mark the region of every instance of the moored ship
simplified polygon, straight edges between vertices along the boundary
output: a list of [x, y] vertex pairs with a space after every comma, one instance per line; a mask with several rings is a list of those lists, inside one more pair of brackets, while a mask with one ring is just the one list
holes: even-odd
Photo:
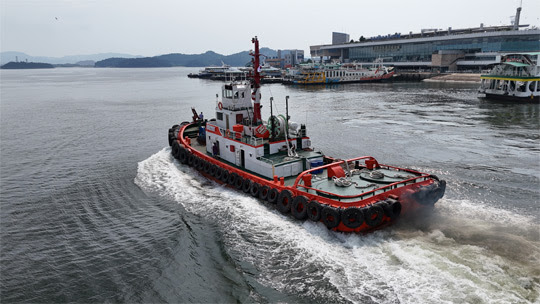
[[[290, 214], [299, 220], [310, 220], [323, 223], [330, 229], [346, 232], [364, 232], [382, 228], [394, 222], [406, 214], [413, 214], [421, 209], [431, 208], [444, 195], [446, 183], [435, 176], [414, 170], [381, 164], [372, 156], [362, 156], [346, 159], [332, 157], [314, 149], [306, 127], [292, 122], [288, 114], [288, 96], [286, 100], [287, 107], [285, 115], [274, 115], [270, 97], [270, 118], [264, 122], [261, 115], [260, 69], [253, 69], [252, 81], [233, 81], [222, 86], [222, 100], [216, 100], [216, 118], [204, 121], [193, 108], [193, 122], [184, 122], [169, 129], [168, 138], [172, 155], [181, 163], [194, 168], [207, 178], [249, 194], [276, 207], [281, 213]], [[253, 56], [254, 67], [260, 67], [259, 41], [256, 37], [251, 40], [255, 45]]]
[[479, 89], [479, 97], [485, 97], [491, 99], [499, 99], [511, 101], [521, 101], [540, 102], [540, 61], [539, 63], [540, 52], [536, 53], [525, 53], [507, 54], [501, 57], [501, 62], [493, 67], [489, 74], [481, 75], [481, 85]]
[[373, 67], [365, 67], [361, 64], [353, 63], [348, 63], [344, 64], [317, 65], [313, 64], [304, 65], [300, 65], [298, 69], [293, 69], [289, 70], [289, 74], [284, 79], [284, 84], [310, 85], [311, 84], [332, 84], [381, 81], [391, 79], [394, 75], [393, 68], [386, 67], [381, 64], [377, 64]]

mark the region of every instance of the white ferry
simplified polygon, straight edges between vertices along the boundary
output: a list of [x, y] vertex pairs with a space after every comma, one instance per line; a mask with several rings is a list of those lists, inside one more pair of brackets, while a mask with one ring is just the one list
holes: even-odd
[[501, 99], [513, 101], [524, 101], [539, 102], [540, 98], [540, 61], [539, 63], [540, 52], [534, 53], [523, 53], [507, 54], [501, 57], [501, 62], [493, 67], [490, 73], [485, 75], [481, 75], [481, 85], [479, 89], [479, 97], [484, 97], [490, 99]]
[[334, 84], [345, 83], [370, 82], [386, 80], [392, 78], [395, 72], [394, 72], [392, 67], [386, 67], [381, 64], [378, 64], [373, 67], [365, 67], [361, 64], [355, 63], [348, 63], [344, 64], [314, 65], [312, 64], [302, 65], [297, 69], [290, 69], [288, 74], [285, 78], [283, 84], [297, 84], [301, 85], [318, 84]]

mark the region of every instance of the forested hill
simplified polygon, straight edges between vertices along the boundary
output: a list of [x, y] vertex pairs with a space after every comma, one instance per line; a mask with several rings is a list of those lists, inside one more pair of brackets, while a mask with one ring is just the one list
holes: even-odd
[[[141, 58], [111, 58], [96, 62], [95, 67], [167, 67], [174, 66], [197, 67], [202, 67], [222, 64], [222, 62], [231, 66], [244, 66], [251, 61], [252, 56], [250, 56], [248, 51], [246, 51], [230, 55], [222, 55], [208, 50], [206, 53], [200, 54], [181, 54], [177, 53]], [[269, 57], [273, 57], [277, 56], [277, 51], [267, 48], [262, 48], [261, 53]]]

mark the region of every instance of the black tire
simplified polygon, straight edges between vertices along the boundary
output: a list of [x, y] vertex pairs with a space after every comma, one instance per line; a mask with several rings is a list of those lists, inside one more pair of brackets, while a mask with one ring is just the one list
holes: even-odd
[[274, 204], [276, 204], [279, 196], [279, 191], [277, 189], [273, 188], [269, 191], [268, 196], [268, 202]]
[[194, 156], [193, 155], [193, 159], [192, 164], [195, 169], [198, 169], [199, 165], [199, 164], [201, 161], [198, 157]]
[[228, 178], [227, 183], [232, 186], [235, 186], [237, 177], [238, 176], [237, 174], [233, 172], [234, 173], [230, 173]]
[[203, 168], [204, 172], [208, 174], [210, 174], [212, 164], [209, 162], [205, 161]]
[[236, 178], [235, 185], [235, 187], [239, 190], [241, 190], [243, 186], [244, 180], [244, 178], [238, 175]]
[[252, 183], [253, 183], [249, 178], [245, 178], [242, 185], [242, 191], [245, 193], [249, 193], [251, 188]]
[[199, 164], [198, 162], [197, 170], [202, 171], [204, 171], [204, 168], [206, 164], [206, 161], [202, 159], [199, 159]]
[[266, 186], [261, 186], [259, 190], [259, 198], [264, 201], [267, 201], [268, 199], [269, 194], [270, 190], [270, 187]]
[[215, 177], [218, 167], [216, 165], [212, 164], [210, 165], [209, 174]]
[[215, 166], [215, 170], [214, 174], [213, 174], [215, 178], [221, 181], [222, 175], [224, 170], [221, 167]]
[[402, 208], [402, 206], [400, 202], [396, 200], [390, 198], [385, 201], [385, 203], [381, 205], [387, 217], [388, 217], [392, 220], [394, 220], [398, 218], [401, 212]]
[[193, 154], [189, 154], [188, 156], [188, 160], [187, 164], [190, 166], [193, 166], [194, 162], [193, 164], [194, 158], [195, 158]]
[[291, 191], [286, 189], [279, 194], [276, 204], [276, 208], [282, 213], [285, 214], [290, 212], [291, 207], [293, 200], [293, 195]]
[[317, 222], [321, 220], [322, 207], [318, 201], [314, 200], [313, 200], [309, 202], [307, 206], [307, 215], [309, 219], [315, 222]]
[[180, 146], [177, 141], [174, 141], [172, 144], [171, 153], [174, 158], [178, 159], [178, 153], [180, 149]]
[[307, 197], [300, 195], [302, 196], [296, 196], [293, 200], [291, 207], [291, 212], [294, 217], [299, 220], [305, 220], [307, 217], [307, 207], [309, 200]]
[[321, 217], [324, 224], [330, 229], [337, 227], [339, 224], [341, 219], [340, 216], [340, 209], [329, 206], [325, 206], [322, 210]]
[[364, 215], [362, 211], [362, 209], [354, 207], [349, 207], [343, 211], [341, 217], [342, 221], [346, 227], [353, 229], [360, 227], [364, 222]]
[[186, 164], [188, 160], [188, 156], [187, 152], [184, 148], [180, 148], [179, 152], [178, 153], [178, 159], [182, 164]]
[[373, 205], [363, 209], [365, 221], [367, 225], [373, 228], [381, 224], [383, 219], [384, 211], [382, 207], [377, 205]]
[[174, 134], [172, 130], [173, 129], [169, 129], [168, 138], [169, 146], [172, 146], [172, 144], [174, 140]]
[[229, 178], [230, 174], [228, 170], [224, 169], [223, 168], [221, 179], [222, 182], [227, 183], [228, 183]]
[[251, 184], [250, 193], [253, 197], [259, 197], [259, 193], [261, 188], [261, 185], [258, 183], [254, 182]]

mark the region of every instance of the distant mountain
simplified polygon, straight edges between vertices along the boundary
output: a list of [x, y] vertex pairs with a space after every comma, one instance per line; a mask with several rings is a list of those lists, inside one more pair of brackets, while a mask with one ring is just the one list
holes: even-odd
[[[136, 60], [129, 60], [126, 58], [111, 58], [97, 62], [95, 66], [98, 67], [159, 67], [174, 66], [197, 67], [201, 67], [215, 65], [220, 65], [223, 63], [233, 66], [244, 66], [251, 62], [252, 56], [250, 56], [248, 51], [241, 52], [230, 55], [222, 55], [212, 51], [208, 51], [202, 54], [183, 54], [177, 53], [161, 55], [152, 57], [140, 58]], [[273, 57], [277, 56], [277, 51], [267, 48], [262, 48], [261, 53], [269, 57]]]
[[76, 64], [82, 61], [96, 61], [103, 60], [109, 58], [115, 57], [132, 58], [140, 58], [143, 56], [137, 56], [128, 54], [114, 53], [105, 53], [86, 55], [78, 55], [58, 57], [31, 56], [27, 54], [20, 52], [13, 52], [10, 51], [6, 52], [0, 52], [0, 64], [4, 64], [11, 61], [19, 61], [40, 62], [54, 64]]

